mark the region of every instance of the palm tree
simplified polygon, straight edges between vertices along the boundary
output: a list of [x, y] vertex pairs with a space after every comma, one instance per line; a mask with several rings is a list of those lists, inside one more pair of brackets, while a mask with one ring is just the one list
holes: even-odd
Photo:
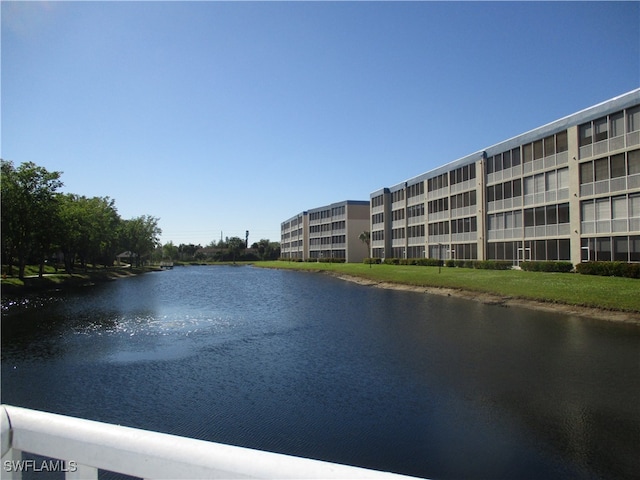
[[368, 253], [370, 267], [371, 269], [371, 261], [370, 240], [370, 232], [368, 231], [364, 231], [358, 236], [359, 240], [366, 244]]

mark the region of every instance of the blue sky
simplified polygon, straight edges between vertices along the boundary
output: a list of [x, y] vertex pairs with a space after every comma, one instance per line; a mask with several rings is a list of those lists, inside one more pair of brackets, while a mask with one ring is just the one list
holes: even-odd
[[159, 218], [163, 242], [204, 244], [250, 231], [250, 243], [265, 237], [279, 242], [280, 223], [301, 211], [343, 200], [369, 200], [369, 194], [640, 86], [640, 2], [317, 2], [2, 2], [1, 156], [17, 164], [28, 161], [63, 173], [64, 191], [90, 196], [110, 196], [124, 219], [148, 214]]

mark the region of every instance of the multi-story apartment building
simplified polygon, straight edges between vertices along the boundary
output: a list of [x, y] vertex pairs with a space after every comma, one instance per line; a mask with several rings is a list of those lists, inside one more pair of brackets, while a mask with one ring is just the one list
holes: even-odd
[[525, 260], [566, 260], [575, 263], [592, 260], [640, 261], [640, 88], [487, 148], [391, 187], [379, 189], [371, 194], [371, 253], [373, 257], [483, 259], [511, 260], [515, 264]]
[[295, 259], [327, 259], [332, 258], [343, 259], [347, 262], [361, 262], [368, 254], [367, 246], [359, 238], [361, 233], [369, 230], [369, 224], [370, 210], [368, 201], [353, 201], [349, 200], [321, 207], [314, 208], [293, 217], [281, 224], [281, 257]]
[[309, 256], [308, 218], [308, 212], [304, 211], [281, 223], [281, 257], [284, 258], [306, 260]]

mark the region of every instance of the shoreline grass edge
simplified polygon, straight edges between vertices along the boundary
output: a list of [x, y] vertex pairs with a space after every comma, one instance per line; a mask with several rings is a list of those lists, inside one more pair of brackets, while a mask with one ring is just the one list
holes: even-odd
[[572, 273], [527, 272], [519, 270], [488, 270], [445, 267], [386, 265], [314, 263], [302, 262], [271, 261], [267, 262], [255, 262], [254, 266], [267, 268], [326, 273], [368, 285], [392, 288], [400, 288], [439, 294], [453, 294], [482, 301], [486, 303], [512, 304], [557, 310], [562, 306], [571, 308], [572, 313], [600, 318], [617, 316], [640, 325], [640, 282], [636, 279], [616, 277], [602, 277]]

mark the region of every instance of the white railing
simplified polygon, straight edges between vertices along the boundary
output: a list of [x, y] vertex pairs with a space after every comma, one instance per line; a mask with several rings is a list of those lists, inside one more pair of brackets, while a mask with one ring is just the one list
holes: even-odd
[[[410, 477], [338, 464], [192, 439], [11, 406], [4, 405], [0, 407], [1, 432], [2, 478], [19, 479], [23, 470], [42, 471], [53, 467], [65, 472], [65, 480], [98, 479], [98, 469], [149, 479], [171, 479], [306, 478], [381, 478], [398, 479]], [[23, 452], [63, 461], [57, 463], [53, 460], [46, 464], [22, 459]]]

